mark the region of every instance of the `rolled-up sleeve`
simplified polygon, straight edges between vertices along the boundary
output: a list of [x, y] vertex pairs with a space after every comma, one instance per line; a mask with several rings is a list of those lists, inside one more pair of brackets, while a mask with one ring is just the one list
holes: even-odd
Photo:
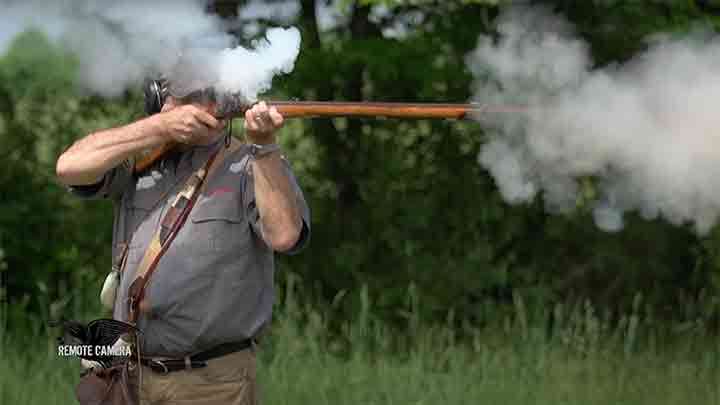
[[[300, 236], [294, 246], [290, 249], [281, 253], [292, 255], [300, 252], [309, 242], [311, 230], [310, 210], [301, 188], [294, 174], [288, 161], [284, 157], [282, 159], [299, 207], [302, 220], [302, 227]], [[252, 174], [252, 167], [248, 160], [243, 183], [242, 192], [243, 194], [242, 199], [246, 216], [255, 234], [259, 236], [262, 235], [261, 231], [260, 214], [256, 202], [254, 191], [254, 182]]]
[[68, 186], [68, 190], [73, 194], [81, 198], [92, 199], [110, 198], [115, 199], [119, 198], [132, 180], [132, 163], [129, 159], [105, 173], [103, 177], [99, 182], [89, 185], [76, 185]]

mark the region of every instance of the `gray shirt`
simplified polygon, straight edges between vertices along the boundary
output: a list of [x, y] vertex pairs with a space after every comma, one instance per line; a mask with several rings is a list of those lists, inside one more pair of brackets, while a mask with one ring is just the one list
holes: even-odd
[[[239, 341], [255, 336], [270, 320], [274, 297], [274, 253], [259, 235], [259, 215], [255, 202], [251, 160], [248, 146], [244, 145], [221, 162], [207, 180], [188, 219], [160, 261], [148, 284], [145, 299], [149, 305], [149, 312], [140, 316], [138, 326], [143, 331], [142, 349], [147, 355], [164, 356], [180, 356], [204, 350], [221, 343]], [[211, 152], [223, 146], [223, 141], [208, 146], [199, 146], [165, 159], [137, 176], [132, 174], [131, 164], [127, 162], [109, 171], [101, 183], [94, 186], [70, 187], [74, 193], [86, 197], [106, 197], [115, 200], [113, 235], [113, 258], [120, 252], [120, 242], [128, 241], [129, 249], [114, 308], [114, 319], [128, 320], [128, 289], [145, 251], [170, 203], [190, 174], [206, 163]], [[295, 253], [308, 243], [310, 227], [310, 216], [307, 204], [287, 161], [283, 158], [293, 187], [301, 203], [303, 230], [299, 241], [289, 253]]]

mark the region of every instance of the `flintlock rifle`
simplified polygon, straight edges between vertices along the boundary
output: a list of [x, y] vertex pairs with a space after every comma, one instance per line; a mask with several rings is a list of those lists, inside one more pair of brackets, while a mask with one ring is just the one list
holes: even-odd
[[[343, 117], [358, 117], [374, 118], [381, 117], [401, 119], [453, 119], [460, 120], [472, 118], [475, 114], [490, 113], [507, 113], [524, 111], [524, 107], [500, 106], [494, 106], [471, 103], [413, 103], [391, 102], [338, 102], [328, 101], [324, 102], [306, 101], [269, 101], [267, 106], [274, 106], [284, 118]], [[227, 119], [243, 117], [246, 111], [253, 106], [240, 102], [235, 98], [229, 97], [217, 104], [214, 116], [219, 119]], [[154, 149], [137, 159], [134, 170], [140, 172], [146, 169], [168, 152], [178, 145], [173, 143], [166, 143]]]

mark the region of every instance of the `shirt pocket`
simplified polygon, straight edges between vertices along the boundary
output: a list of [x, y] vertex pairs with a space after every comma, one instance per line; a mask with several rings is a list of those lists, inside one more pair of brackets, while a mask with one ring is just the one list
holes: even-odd
[[149, 211], [158, 204], [160, 198], [167, 198], [165, 191], [165, 187], [167, 186], [161, 177], [158, 177], [154, 171], [152, 175], [146, 175], [136, 179], [136, 184], [128, 202], [133, 209], [141, 210], [146, 212]]
[[137, 235], [134, 236], [131, 243], [131, 247], [143, 246], [147, 244], [154, 233], [159, 209], [168, 205], [169, 200], [172, 196], [168, 194], [166, 189], [167, 185], [162, 178], [147, 175], [136, 180], [136, 184], [132, 191], [125, 196], [123, 204], [125, 208], [127, 217], [126, 226], [128, 235], [134, 231]]
[[198, 244], [207, 253], [234, 254], [246, 250], [250, 243], [249, 226], [241, 208], [239, 192], [228, 192], [216, 193], [210, 196], [200, 195], [190, 214], [190, 220], [192, 224], [192, 235], [194, 240], [207, 242]]

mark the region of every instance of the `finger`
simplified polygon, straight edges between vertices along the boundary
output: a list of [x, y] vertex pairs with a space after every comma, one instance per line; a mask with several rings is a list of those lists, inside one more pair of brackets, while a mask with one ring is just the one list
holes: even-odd
[[253, 113], [252, 109], [248, 109], [245, 113], [245, 115], [244, 126], [246, 130], [256, 130], [255, 127], [254, 119], [255, 117]]
[[195, 144], [200, 144], [205, 143], [210, 135], [210, 130], [207, 126], [200, 124], [192, 133], [188, 143]]
[[269, 116], [274, 127], [279, 127], [283, 125], [284, 120], [283, 116], [279, 113], [275, 107], [271, 107], [269, 112]]
[[261, 107], [257, 107], [259, 108], [253, 110], [253, 117], [252, 122], [262, 131], [267, 131], [267, 127], [270, 121], [266, 111], [263, 112]]
[[267, 103], [266, 105], [265, 101], [261, 101], [255, 106], [258, 108], [258, 112], [262, 114], [265, 114], [268, 110]]
[[265, 130], [270, 130], [273, 124], [272, 125], [272, 120], [268, 112], [267, 111], [259, 115], [259, 119], [258, 121], [261, 127]]
[[197, 119], [192, 122], [192, 131], [193, 133], [205, 131], [212, 129], [206, 124], [202, 121], [198, 119]]
[[251, 109], [245, 112], [245, 129], [253, 131], [258, 131], [258, 125], [256, 120], [256, 116]]
[[174, 98], [175, 97], [169, 96], [167, 97], [166, 97], [163, 103], [161, 110], [161, 112], [165, 112], [170, 110], [176, 107], [176, 103]]
[[192, 132], [188, 131], [179, 132], [176, 139], [180, 142], [184, 144], [189, 144], [192, 138]]
[[213, 135], [214, 131], [207, 127], [205, 127], [197, 133], [197, 135], [196, 139], [201, 143], [205, 143], [209, 137], [210, 138]]
[[210, 128], [216, 129], [220, 127], [220, 123], [217, 119], [207, 112], [200, 109], [195, 109], [194, 115], [198, 120]]
[[260, 116], [263, 123], [270, 124], [272, 123], [272, 120], [269, 113], [270, 113], [271, 108], [266, 105], [265, 102], [261, 102], [258, 104], [257, 115], [259, 115]]
[[257, 119], [254, 117], [259, 116], [260, 112], [260, 109], [258, 105], [257, 104], [250, 108], [249, 112], [250, 112], [252, 116], [251, 119], [253, 120]]

